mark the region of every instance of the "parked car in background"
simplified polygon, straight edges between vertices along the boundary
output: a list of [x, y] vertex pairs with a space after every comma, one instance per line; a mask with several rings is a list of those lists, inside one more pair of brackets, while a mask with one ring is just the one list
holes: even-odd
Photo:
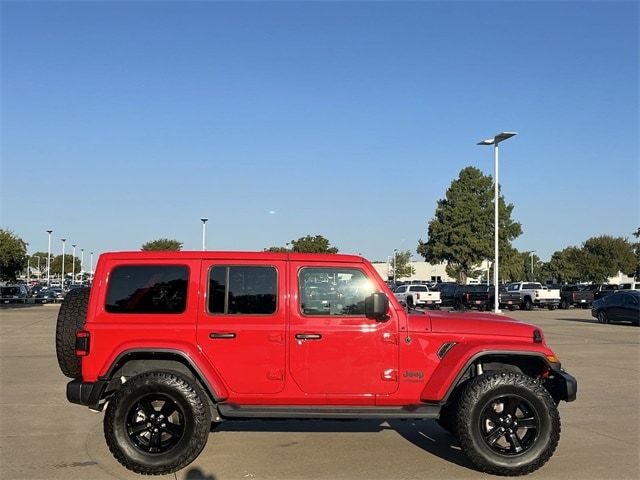
[[[494, 285], [470, 285], [464, 294], [463, 293], [464, 304], [466, 308], [476, 308], [481, 311], [490, 310], [494, 307], [495, 290]], [[499, 285], [499, 290], [498, 294], [500, 299], [502, 294], [506, 292], [506, 286]]]
[[559, 287], [560, 289], [560, 295], [561, 299], [560, 304], [560, 309], [567, 309], [571, 306], [574, 306], [584, 308], [590, 308], [590, 307], [594, 300], [594, 292], [581, 285], [564, 285]]
[[614, 292], [618, 290], [618, 285], [614, 284], [593, 284], [585, 286], [585, 289], [594, 292], [594, 300], [600, 299], [614, 293]]
[[551, 289], [543, 287], [539, 282], [517, 282], [509, 285], [507, 288], [507, 293], [518, 293], [520, 296], [520, 305], [523, 310], [531, 310], [534, 306], [541, 307], [546, 307], [550, 310], [553, 310], [559, 306], [560, 302], [560, 291], [557, 289]]
[[396, 288], [393, 293], [397, 299], [404, 302], [408, 307], [421, 306], [435, 309], [439, 308], [441, 303], [440, 292], [435, 292], [429, 291], [428, 285], [403, 285]]
[[43, 289], [38, 292], [34, 298], [35, 303], [54, 303], [62, 299], [64, 295], [62, 289], [53, 287], [51, 288]]
[[14, 285], [9, 285], [0, 287], [0, 302], [4, 304], [15, 303], [27, 303], [28, 293], [27, 288], [25, 284], [18, 284]]
[[457, 284], [451, 282], [441, 283], [437, 286], [440, 293], [441, 307], [449, 306], [457, 310], [464, 310], [464, 294], [466, 291], [467, 286]]
[[640, 290], [640, 282], [632, 282], [628, 283], [623, 283], [619, 285], [619, 290], [629, 290], [636, 291]]
[[636, 290], [628, 290], [626, 291], [620, 291], [597, 300], [593, 303], [592, 310], [592, 316], [598, 319], [599, 323], [607, 324], [614, 322], [630, 322], [640, 327], [640, 292]]

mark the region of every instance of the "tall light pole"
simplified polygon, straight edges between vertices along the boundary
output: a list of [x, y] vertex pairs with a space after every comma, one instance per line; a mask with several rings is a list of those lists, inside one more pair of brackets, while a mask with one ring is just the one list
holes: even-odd
[[65, 252], [65, 246], [66, 238], [62, 238], [61, 240], [62, 244], [62, 256], [61, 277], [61, 288], [64, 292], [64, 272]]
[[93, 251], [91, 251], [90, 254], [90, 282], [92, 282], [93, 278]]
[[394, 284], [398, 283], [397, 282], [397, 276], [396, 278], [397, 272], [397, 249], [394, 249], [394, 263], [393, 274]]
[[51, 248], [51, 235], [53, 231], [54, 230], [47, 230], [48, 236], [48, 245], [47, 266], [47, 286], [49, 289], [50, 285], [50, 268]]
[[75, 284], [75, 260], [76, 248], [76, 244], [72, 244], [73, 249], [72, 258], [72, 284]]
[[81, 248], [81, 260], [80, 267], [81, 283], [85, 282], [84, 281], [84, 248]]
[[494, 145], [494, 313], [500, 313], [499, 306], [498, 290], [499, 272], [499, 254], [498, 249], [499, 241], [499, 149], [498, 144], [518, 134], [515, 132], [503, 132], [490, 139], [478, 142], [478, 145]]
[[531, 260], [531, 277], [532, 281], [535, 280], [533, 275], [534, 261], [534, 255], [536, 252], [537, 251], [532, 251], [530, 252]]
[[202, 226], [202, 250], [205, 251], [206, 249], [206, 223], [208, 220], [208, 218], [201, 218]]

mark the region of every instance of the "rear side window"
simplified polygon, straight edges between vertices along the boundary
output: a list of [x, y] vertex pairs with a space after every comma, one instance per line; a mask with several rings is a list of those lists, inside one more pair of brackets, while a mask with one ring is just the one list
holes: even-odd
[[188, 277], [188, 268], [184, 266], [175, 266], [169, 265], [157, 266], [138, 265], [134, 266], [120, 266], [113, 269], [110, 276], [105, 308], [108, 313], [146, 314], [176, 314], [184, 312], [186, 308]]
[[265, 315], [275, 313], [277, 305], [277, 270], [273, 267], [251, 266], [218, 266], [210, 269], [209, 282], [209, 293], [208, 308], [210, 313], [219, 314], [257, 314]]

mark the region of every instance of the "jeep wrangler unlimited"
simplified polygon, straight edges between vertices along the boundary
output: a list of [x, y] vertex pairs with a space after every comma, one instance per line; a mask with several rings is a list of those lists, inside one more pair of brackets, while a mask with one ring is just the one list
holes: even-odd
[[70, 291], [59, 311], [56, 336], [57, 357], [63, 373], [73, 379], [67, 386], [68, 401], [105, 411], [104, 434], [110, 451], [124, 467], [142, 474], [164, 474], [177, 471], [192, 462], [204, 448], [212, 425], [230, 418], [399, 419], [435, 419], [457, 439], [463, 451], [479, 470], [500, 475], [522, 475], [538, 469], [551, 457], [559, 441], [560, 425], [557, 403], [576, 400], [577, 380], [561, 369], [559, 361], [546, 344], [542, 332], [534, 326], [491, 314], [404, 310], [369, 262], [360, 257], [344, 255], [222, 252], [111, 252], [100, 256], [92, 288]]

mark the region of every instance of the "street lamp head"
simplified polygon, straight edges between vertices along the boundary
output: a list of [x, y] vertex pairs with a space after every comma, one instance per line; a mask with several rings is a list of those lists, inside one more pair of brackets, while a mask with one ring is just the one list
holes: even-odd
[[62, 238], [61, 240], [63, 243], [66, 242], [67, 239], [66, 238]]
[[496, 145], [503, 141], [508, 139], [518, 134], [516, 133], [518, 132], [502, 132], [497, 135], [493, 138], [484, 140], [480, 142], [477, 143], [477, 145]]
[[204, 224], [205, 223], [208, 221], [208, 218], [201, 218], [201, 220]]
[[76, 248], [77, 244], [72, 244], [72, 247], [75, 248]]
[[50, 236], [52, 234], [53, 230], [46, 230], [46, 231]]

